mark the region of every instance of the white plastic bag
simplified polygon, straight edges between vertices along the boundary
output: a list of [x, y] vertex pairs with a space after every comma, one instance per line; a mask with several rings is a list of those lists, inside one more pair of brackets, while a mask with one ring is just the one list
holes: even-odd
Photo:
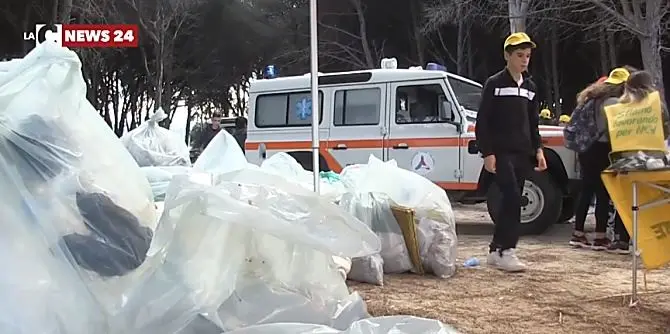
[[0, 333], [41, 333], [76, 334], [99, 333], [125, 320], [110, 320], [123, 313], [123, 300], [132, 297], [133, 282], [149, 272], [153, 262], [147, 256], [157, 219], [149, 185], [134, 160], [86, 99], [86, 86], [80, 70], [82, 65], [73, 51], [47, 43], [39, 45], [24, 58], [5, 66], [0, 74], [0, 192], [2, 235], [0, 246], [0, 260], [5, 269], [0, 280]]
[[[404, 254], [408, 258], [402, 232], [393, 215], [389, 201], [381, 194], [364, 193], [352, 191], [343, 195], [339, 205], [342, 209], [350, 213], [360, 220], [372, 229], [380, 239], [382, 249], [380, 254], [374, 254], [368, 257], [362, 258], [354, 258], [352, 261], [352, 268], [348, 276], [349, 279], [360, 282], [379, 285], [383, 285], [383, 278], [384, 272], [394, 272], [385, 270], [385, 263], [384, 258], [391, 259], [398, 256], [396, 252], [388, 252], [390, 248], [388, 244], [395, 244], [405, 248]], [[411, 262], [409, 267], [395, 272], [403, 272], [411, 269]]]
[[[450, 277], [455, 273], [456, 265], [457, 240], [455, 218], [450, 202], [445, 191], [427, 179], [413, 172], [397, 167], [395, 161], [384, 162], [371, 155], [367, 165], [356, 165], [347, 167], [341, 174], [342, 181], [350, 191], [365, 192], [384, 194], [396, 205], [414, 210], [420, 232], [419, 237], [430, 235], [430, 240], [418, 240], [426, 245], [426, 252], [422, 258], [425, 270], [443, 278]], [[412, 268], [408, 253], [401, 236], [393, 239], [394, 234], [386, 236], [381, 236], [385, 272], [402, 269], [407, 270]], [[385, 253], [392, 256], [385, 257]]]
[[241, 148], [233, 136], [227, 131], [223, 130], [218, 133], [206, 147], [197, 159], [193, 166], [194, 170], [216, 174], [220, 174], [230, 172], [247, 168], [249, 165]]
[[150, 166], [191, 166], [190, 157], [190, 151], [183, 138], [180, 138], [173, 132], [160, 126], [158, 123], [167, 118], [167, 114], [160, 107], [148, 120], [129, 132], [122, 136], [121, 140], [126, 148], [141, 167]]
[[[173, 240], [165, 248], [166, 267], [159, 277], [173, 277], [148, 283], [144, 290], [157, 291], [144, 297], [146, 301], [161, 298], [161, 289], [165, 289], [177, 279], [179, 290], [174, 290], [170, 295], [180, 303], [153, 303], [149, 305], [136, 305], [144, 310], [138, 313], [138, 322], [140, 314], [174, 314], [170, 327], [187, 320], [201, 319], [194, 317], [199, 313], [207, 313], [205, 317], [219, 328], [229, 330], [258, 323], [317, 320], [329, 325], [345, 325], [366, 316], [362, 300], [357, 294], [351, 295], [333, 260], [332, 255], [344, 257], [363, 256], [379, 251], [379, 244], [371, 231], [356, 219], [322, 198], [302, 188], [280, 180], [275, 186], [245, 183], [244, 174], [239, 171], [217, 177], [215, 186], [205, 186], [186, 180], [184, 176], [176, 176], [169, 187], [160, 227], [176, 226]], [[246, 174], [256, 174], [263, 173], [258, 170], [249, 170]], [[153, 323], [150, 327], [155, 328], [162, 323]]]
[[225, 333], [228, 334], [264, 334], [268, 333], [277, 334], [459, 334], [455, 329], [436, 320], [406, 316], [388, 316], [365, 319], [354, 322], [347, 330], [340, 330], [321, 325], [302, 323], [283, 323], [253, 326]]

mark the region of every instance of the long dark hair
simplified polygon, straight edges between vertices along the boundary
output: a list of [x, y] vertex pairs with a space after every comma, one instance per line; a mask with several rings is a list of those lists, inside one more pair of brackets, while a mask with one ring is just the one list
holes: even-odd
[[632, 73], [625, 84], [625, 89], [623, 95], [620, 99], [621, 104], [622, 103], [639, 102], [648, 96], [652, 92], [656, 90], [653, 81], [653, 77], [649, 72], [645, 71], [637, 71]]
[[577, 105], [582, 106], [590, 100], [597, 99], [601, 99], [611, 97], [619, 97], [623, 94], [624, 90], [624, 84], [615, 85], [613, 84], [602, 82], [597, 82], [590, 85], [580, 92], [577, 96]]

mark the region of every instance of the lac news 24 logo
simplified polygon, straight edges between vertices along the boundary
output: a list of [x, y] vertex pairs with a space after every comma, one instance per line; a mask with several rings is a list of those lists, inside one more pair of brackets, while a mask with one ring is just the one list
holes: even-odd
[[35, 40], [36, 45], [47, 42], [52, 42], [57, 45], [72, 48], [107, 48], [130, 47], [138, 47], [139, 30], [137, 25], [129, 24], [97, 25], [99, 24], [36, 24], [34, 32], [28, 32], [24, 33], [24, 40]]

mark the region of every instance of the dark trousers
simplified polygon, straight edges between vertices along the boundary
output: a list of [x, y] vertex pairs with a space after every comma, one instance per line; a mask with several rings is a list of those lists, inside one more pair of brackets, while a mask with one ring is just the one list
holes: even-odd
[[630, 241], [630, 236], [623, 223], [619, 214], [617, 213], [615, 217], [614, 226], [614, 232], [618, 240], [627, 243], [631, 242]]
[[579, 155], [579, 159], [582, 175], [582, 187], [579, 200], [575, 209], [575, 230], [583, 233], [587, 213], [593, 197], [595, 194], [596, 200], [595, 214], [596, 222], [596, 227], [595, 232], [602, 233], [606, 232], [610, 209], [610, 198], [600, 175], [609, 165], [609, 158], [610, 146], [608, 143], [596, 142], [588, 151]]
[[521, 198], [525, 180], [533, 166], [532, 161], [530, 156], [526, 154], [496, 154], [496, 171], [494, 178], [502, 196], [497, 216], [493, 238], [490, 248], [491, 252], [498, 250], [501, 251], [509, 249], [516, 248], [519, 238], [521, 207]]

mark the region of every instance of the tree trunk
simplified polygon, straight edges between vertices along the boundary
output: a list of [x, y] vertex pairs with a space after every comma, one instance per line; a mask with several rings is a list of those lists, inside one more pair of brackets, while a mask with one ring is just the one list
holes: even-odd
[[413, 38], [415, 46], [417, 65], [421, 66], [425, 66], [426, 62], [424, 48], [424, 40], [420, 28], [422, 16], [422, 10], [420, 1], [411, 1], [410, 4], [412, 19], [412, 28]]
[[185, 138], [184, 138], [186, 145], [190, 147], [190, 140], [189, 142], [190, 136], [191, 124], [193, 116], [192, 111], [192, 102], [190, 98], [187, 98], [186, 102], [187, 112], [187, 118], [185, 128]]
[[60, 10], [59, 18], [61, 23], [69, 23], [73, 4], [72, 1], [74, 0], [62, 0], [62, 4]]
[[[59, 17], [58, 19], [59, 9], [59, 1], [57, 0], [51, 0], [53, 1], [52, 6], [51, 19], [51, 23], [54, 24], [59, 23]], [[30, 4], [27, 5], [30, 6]]]
[[[22, 31], [28, 31], [28, 25], [30, 21], [31, 11], [32, 7], [30, 4], [26, 3], [21, 24]], [[23, 41], [23, 55], [26, 55], [32, 47], [32, 45], [30, 45], [25, 41]], [[34, 25], [33, 28], [31, 29], [34, 29]]]
[[465, 68], [466, 64], [465, 64], [467, 57], [465, 50], [466, 37], [465, 35], [466, 33], [465, 24], [462, 19], [458, 21], [457, 40], [457, 73], [460, 75], [464, 75]]
[[466, 58], [468, 70], [467, 73], [468, 78], [474, 78], [475, 76], [475, 70], [474, 66], [475, 60], [475, 55], [473, 51], [471, 25], [468, 25], [468, 37], [466, 40], [467, 50], [467, 54], [468, 56]]
[[607, 33], [607, 37], [608, 53], [607, 53], [609, 61], [609, 65], [607, 70], [603, 73], [605, 74], [609, 73], [610, 70], [616, 66], [617, 66], [618, 59], [617, 54], [617, 47], [615, 37], [615, 32], [609, 31]]
[[510, 25], [510, 33], [525, 32], [526, 30], [526, 23], [528, 7], [531, 0], [508, 0], [508, 13]]
[[552, 26], [551, 29], [551, 67], [552, 79], [553, 101], [555, 105], [554, 110], [555, 115], [561, 115], [562, 111], [560, 89], [560, 73], [558, 67], [558, 45], [559, 41], [556, 26]]
[[[646, 0], [644, 7], [646, 11], [645, 19], [641, 22], [644, 26], [643, 31], [647, 32], [647, 36], [639, 36], [642, 60], [643, 65], [645, 70], [651, 73], [655, 84], [660, 91], [664, 94], [663, 70], [661, 52], [662, 40], [662, 30], [661, 26], [665, 12], [662, 12], [668, 0]], [[663, 34], [667, 32], [666, 30]]]
[[609, 58], [609, 44], [607, 39], [607, 35], [606, 28], [602, 27], [599, 32], [598, 38], [599, 42], [600, 50], [600, 75], [606, 75], [609, 71], [612, 65], [608, 62]]
[[361, 0], [350, 0], [350, 2], [354, 7], [358, 21], [360, 37], [362, 49], [368, 68], [374, 68], [376, 67], [367, 36], [367, 25], [364, 13], [362, 6]]
[[650, 37], [639, 37], [643, 67], [648, 72], [653, 76], [655, 85], [657, 86], [659, 90], [664, 91], [662, 67], [662, 61], [660, 53], [660, 35], [652, 33]]
[[551, 104], [550, 102], [553, 96], [552, 91], [551, 77], [552, 73], [551, 58], [552, 55], [548, 52], [542, 52], [542, 61], [544, 77], [544, 98], [550, 106]]

